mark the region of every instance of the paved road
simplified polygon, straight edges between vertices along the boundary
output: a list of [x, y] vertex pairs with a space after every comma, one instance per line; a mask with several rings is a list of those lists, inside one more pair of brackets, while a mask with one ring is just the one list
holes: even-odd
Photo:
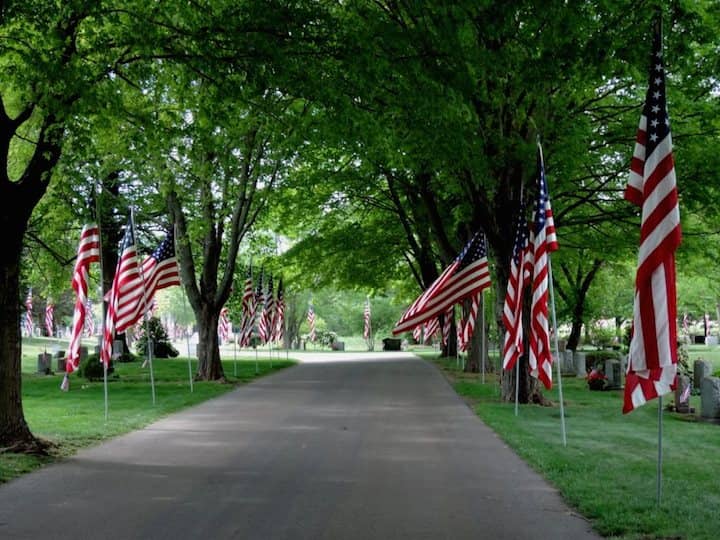
[[307, 362], [134, 432], [79, 453], [73, 458], [0, 487], [0, 538], [5, 539], [288, 539], [577, 539], [595, 538], [586, 522], [571, 512], [552, 489], [507, 448], [461, 402], [435, 368], [421, 360], [401, 354], [360, 361]]

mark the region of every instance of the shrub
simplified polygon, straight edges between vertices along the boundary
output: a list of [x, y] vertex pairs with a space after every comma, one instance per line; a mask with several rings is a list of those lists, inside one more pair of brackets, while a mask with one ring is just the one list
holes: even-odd
[[[92, 354], [87, 356], [83, 362], [79, 365], [78, 375], [92, 381], [104, 380], [104, 368], [98, 354]], [[115, 371], [111, 361], [108, 367], [108, 376]]]
[[[160, 358], [177, 357], [179, 353], [171, 344], [168, 335], [159, 318], [153, 317], [147, 321], [147, 328], [153, 343], [153, 357]], [[135, 345], [138, 355], [147, 356], [147, 341], [146, 325], [144, 324], [140, 327], [137, 341]]]

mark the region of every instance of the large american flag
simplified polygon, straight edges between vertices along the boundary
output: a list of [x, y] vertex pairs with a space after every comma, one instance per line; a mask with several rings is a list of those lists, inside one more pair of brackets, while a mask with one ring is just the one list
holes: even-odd
[[242, 300], [242, 317], [240, 335], [240, 346], [245, 347], [250, 346], [255, 317], [255, 312], [256, 306], [251, 267], [248, 268]]
[[32, 289], [30, 288], [27, 296], [25, 300], [25, 307], [26, 309], [23, 326], [28, 337], [32, 337], [34, 330], [34, 326], [32, 310], [33, 310], [32, 299]]
[[629, 350], [623, 412], [628, 413], [649, 400], [670, 392], [675, 387], [677, 370], [675, 252], [681, 242], [681, 227], [669, 121], [666, 104], [665, 80], [660, 23], [658, 18], [654, 28], [652, 55], [650, 66], [649, 84], [637, 134], [629, 181], [625, 194], [626, 199], [641, 207], [641, 231], [634, 303], [633, 332]]
[[49, 337], [53, 337], [54, 333], [54, 311], [55, 307], [53, 303], [47, 302], [45, 310], [45, 326]]
[[538, 192], [534, 214], [534, 221], [531, 241], [533, 252], [533, 273], [531, 319], [531, 331], [529, 343], [530, 350], [528, 359], [531, 375], [539, 379], [547, 389], [552, 388], [552, 355], [550, 347], [550, 338], [548, 312], [548, 278], [549, 254], [558, 249], [558, 245], [544, 168], [544, 164], [541, 145], [538, 141]]
[[369, 340], [372, 334], [371, 317], [371, 308], [369, 298], [368, 296], [365, 303], [363, 316], [364, 320], [364, 327], [363, 336], [365, 340]]
[[413, 303], [405, 312], [392, 331], [394, 335], [411, 330], [421, 324], [444, 313], [453, 305], [481, 291], [490, 285], [490, 281], [485, 240], [483, 233], [476, 233], [460, 254], [427, 289]]
[[272, 324], [273, 325], [275, 306], [274, 300], [273, 281], [271, 274], [267, 281], [268, 285], [264, 297], [264, 305], [262, 314], [259, 323], [258, 330], [260, 339], [263, 344], [268, 343], [271, 339], [273, 332]]
[[92, 323], [92, 312], [89, 306], [88, 291], [89, 269], [91, 263], [100, 261], [100, 231], [97, 224], [91, 223], [83, 226], [81, 233], [72, 280], [72, 287], [75, 292], [76, 296], [69, 348], [65, 371], [69, 373], [78, 368], [80, 359], [79, 353], [82, 333], [87, 324], [89, 319]]
[[307, 314], [307, 319], [310, 331], [309, 334], [309, 341], [314, 342], [316, 338], [315, 318], [315, 314], [313, 305], [312, 301], [310, 301]]
[[[123, 294], [128, 298], [132, 293], [136, 304], [140, 304], [139, 297], [133, 293], [138, 289], [142, 289], [136, 250], [132, 220], [129, 220], [124, 235], [112, 285], [108, 295], [108, 303], [103, 334], [103, 340], [101, 350], [101, 362], [107, 366], [111, 362], [113, 340], [118, 322], [118, 311]], [[126, 322], [131, 319], [127, 316], [123, 321], [123, 331], [136, 321]]]
[[123, 267], [127, 275], [126, 280], [121, 286], [117, 312], [116, 332], [121, 333], [135, 324], [152, 308], [155, 291], [181, 284], [174, 245], [174, 236], [171, 230], [158, 247], [143, 262], [141, 267], [138, 266], [134, 243], [132, 247], [132, 253], [128, 255]]
[[523, 199], [521, 203], [516, 222], [515, 238], [510, 267], [510, 274], [508, 280], [502, 318], [505, 329], [505, 334], [503, 352], [503, 369], [512, 370], [517, 360], [524, 352], [522, 317], [524, 291], [531, 273], [531, 252], [529, 248], [529, 234], [526, 213], [526, 206]]

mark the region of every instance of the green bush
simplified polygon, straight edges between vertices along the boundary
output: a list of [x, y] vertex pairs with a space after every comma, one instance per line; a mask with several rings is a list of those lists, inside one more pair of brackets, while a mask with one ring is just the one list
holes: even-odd
[[[159, 318], [153, 317], [147, 321], [147, 328], [153, 343], [153, 356], [156, 358], [163, 358], [176, 357], [180, 354], [171, 344], [168, 335]], [[137, 341], [135, 345], [138, 355], [147, 356], [147, 339], [146, 326], [144, 323], [140, 329]]]
[[[92, 381], [104, 380], [104, 368], [98, 354], [91, 354], [79, 365], [78, 375]], [[111, 361], [108, 367], [108, 376], [115, 371]]]

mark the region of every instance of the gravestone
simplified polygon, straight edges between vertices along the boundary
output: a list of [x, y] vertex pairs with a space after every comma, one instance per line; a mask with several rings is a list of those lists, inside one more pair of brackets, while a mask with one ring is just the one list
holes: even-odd
[[[89, 352], [88, 347], [84, 346], [81, 346], [79, 350], [79, 357], [81, 364], [88, 356]], [[97, 354], [99, 354], [99, 351], [97, 351]]]
[[606, 389], [618, 389], [622, 387], [621, 374], [622, 372], [621, 367], [621, 363], [619, 359], [606, 359], [604, 363], [604, 372], [607, 378], [607, 385]]
[[345, 343], [341, 341], [336, 341], [332, 343], [331, 348], [334, 351], [344, 351], [345, 349]]
[[576, 351], [574, 354], [575, 368], [576, 377], [583, 378], [587, 377], [586, 357], [586, 353]]
[[38, 355], [37, 372], [41, 374], [50, 374], [52, 362], [52, 358], [50, 353], [40, 353]]
[[683, 403], [682, 398], [690, 384], [690, 380], [688, 376], [680, 374], [677, 378], [677, 384], [674, 395], [675, 397], [675, 411], [681, 413], [689, 413], [691, 412], [689, 404], [689, 392], [687, 392], [687, 398]]
[[711, 376], [712, 372], [712, 363], [705, 360], [699, 359], [694, 362], [693, 367], [693, 387], [698, 388], [702, 390], [702, 382], [705, 377]]
[[65, 356], [65, 351], [59, 350], [55, 355], [57, 360], [56, 361], [57, 371], [60, 372], [65, 372], [65, 365], [66, 361]]
[[701, 416], [706, 419], [720, 419], [720, 378], [716, 377], [705, 377], [702, 382], [701, 391]]
[[574, 354], [572, 350], [568, 349], [561, 353], [562, 363], [562, 372], [566, 374], [575, 374]]

